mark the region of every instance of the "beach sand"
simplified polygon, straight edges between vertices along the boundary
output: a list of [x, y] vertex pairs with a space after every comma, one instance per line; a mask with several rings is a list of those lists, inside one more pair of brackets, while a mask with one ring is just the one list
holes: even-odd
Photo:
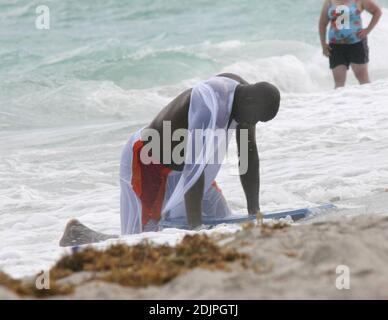
[[[77, 273], [64, 281], [78, 284], [74, 294], [53, 298], [74, 299], [388, 299], [388, 214], [388, 194], [387, 192], [357, 200], [342, 202], [340, 205], [343, 209], [330, 216], [318, 217], [280, 230], [264, 229], [257, 226], [245, 229], [237, 233], [224, 236], [221, 240], [217, 240], [219, 245], [232, 247], [251, 256], [251, 266], [245, 269], [238, 263], [230, 265], [230, 271], [213, 271], [196, 269], [176, 278], [164, 286], [135, 289], [123, 287], [119, 285], [95, 281], [82, 283], [89, 277]], [[338, 276], [337, 267], [342, 265], [347, 266], [350, 272], [350, 290], [339, 290], [336, 285]], [[14, 294], [4, 288], [0, 288], [0, 299], [15, 298]]]

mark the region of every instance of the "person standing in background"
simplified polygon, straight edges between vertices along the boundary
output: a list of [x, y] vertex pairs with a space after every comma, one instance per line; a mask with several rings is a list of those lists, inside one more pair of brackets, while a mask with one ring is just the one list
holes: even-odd
[[[329, 58], [330, 68], [332, 70], [335, 83], [335, 88], [344, 87], [346, 82], [347, 72], [350, 65], [355, 75], [360, 84], [370, 83], [368, 68], [369, 56], [369, 50], [367, 38], [369, 34], [377, 24], [382, 14], [381, 10], [374, 0], [325, 0], [322, 10], [319, 23], [319, 31], [321, 43], [324, 55]], [[364, 9], [373, 16], [368, 27], [364, 29], [362, 23], [362, 19], [361, 15]], [[327, 33], [327, 27], [330, 23], [328, 43], [326, 39]]]

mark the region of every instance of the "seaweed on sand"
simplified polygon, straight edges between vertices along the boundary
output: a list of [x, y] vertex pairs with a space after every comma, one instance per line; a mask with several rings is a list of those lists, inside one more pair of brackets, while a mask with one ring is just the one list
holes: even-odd
[[217, 245], [212, 239], [204, 235], [185, 236], [185, 238], [175, 247], [164, 245], [154, 245], [144, 242], [134, 246], [128, 246], [124, 244], [114, 245], [102, 251], [89, 247], [61, 258], [50, 271], [50, 290], [37, 290], [34, 283], [28, 283], [10, 278], [7, 274], [0, 273], [0, 284], [22, 296], [45, 297], [68, 294], [74, 290], [74, 285], [65, 285], [58, 281], [80, 272], [88, 272], [93, 274], [92, 280], [97, 280], [114, 283], [135, 288], [153, 285], [159, 286], [167, 283], [178, 276], [185, 273], [194, 268], [203, 268], [211, 270], [228, 270], [229, 263], [238, 262], [245, 268], [249, 259], [248, 255], [241, 253], [234, 249]]
[[91, 248], [85, 250], [62, 258], [54, 267], [51, 271], [52, 276], [57, 279], [66, 277], [76, 272], [87, 271], [96, 273], [96, 279], [121, 284], [119, 285], [134, 287], [145, 287], [151, 285], [162, 285], [168, 282], [191, 269], [198, 268], [204, 268], [212, 270], [218, 269], [227, 270], [227, 265], [232, 262], [240, 261], [243, 265], [248, 259], [247, 255], [240, 253], [233, 249], [219, 246], [209, 237], [202, 235], [195, 235], [193, 236], [187, 236], [175, 247], [170, 247], [165, 245], [155, 246], [149, 243], [144, 242], [134, 246], [118, 245], [113, 246], [104, 251], [97, 251]]

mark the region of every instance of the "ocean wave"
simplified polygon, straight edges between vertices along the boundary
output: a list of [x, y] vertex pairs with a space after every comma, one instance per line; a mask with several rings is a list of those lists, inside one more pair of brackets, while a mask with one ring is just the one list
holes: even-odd
[[[120, 229], [118, 172], [121, 151], [131, 133], [145, 125], [172, 99], [185, 89], [219, 72], [235, 72], [251, 81], [271, 81], [282, 90], [282, 103], [278, 117], [274, 121], [258, 125], [257, 134], [261, 160], [261, 207], [266, 211], [303, 207], [329, 201], [333, 198], [351, 198], [386, 189], [388, 175], [387, 156], [388, 118], [386, 104], [388, 97], [388, 67], [386, 60], [388, 13], [386, 8], [381, 21], [370, 37], [372, 85], [358, 86], [352, 76], [349, 87], [334, 91], [328, 61], [321, 55], [316, 24], [320, 8], [316, 0], [232, 0], [228, 1], [148, 0], [119, 1], [115, 0], [46, 0], [52, 10], [53, 17], [50, 32], [34, 30], [34, 6], [42, 3], [38, 0], [3, 0], [0, 4], [0, 72], [0, 189], [1, 233], [0, 268], [17, 276], [31, 274], [48, 267], [62, 253], [58, 248], [58, 239], [67, 221], [76, 217], [93, 228], [106, 233], [118, 233]], [[246, 212], [244, 196], [237, 174], [236, 145], [231, 143], [230, 160], [223, 168], [218, 181], [233, 210]]]
[[164, 105], [168, 103], [168, 97], [164, 97], [159, 94], [157, 90], [135, 90], [125, 91], [111, 82], [81, 81], [73, 81], [58, 88], [48, 88], [42, 89], [37, 92], [27, 94], [11, 101], [3, 101], [0, 113], [0, 129], [5, 130], [9, 130], [42, 127], [52, 127], [80, 123], [78, 124], [87, 123], [92, 120], [95, 121], [120, 121], [124, 119], [131, 119], [136, 113], [136, 120], [139, 124], [148, 119], [150, 110], [158, 110]]
[[[0, 135], [0, 172], [2, 180], [0, 191], [1, 228], [6, 231], [1, 233], [0, 239], [6, 248], [13, 247], [1, 253], [0, 266], [15, 275], [24, 275], [49, 266], [60, 253], [57, 242], [66, 222], [74, 216], [93, 228], [103, 232], [119, 233], [119, 196], [118, 171], [120, 153], [129, 135], [140, 126], [147, 123], [160, 106], [165, 104], [177, 88], [160, 88], [147, 96], [147, 91], [127, 92], [108, 82], [100, 88], [98, 83], [79, 84], [69, 87], [45, 97], [49, 102], [46, 106], [57, 103], [67, 95], [74, 94], [73, 102], [90, 99], [82, 109], [66, 102], [67, 108], [60, 108], [61, 117], [71, 119], [66, 126], [53, 126], [49, 128], [21, 128], [15, 131], [2, 131]], [[385, 107], [388, 96], [388, 80], [380, 80], [364, 86], [351, 86], [338, 90], [304, 93], [283, 93], [282, 105], [278, 116], [274, 121], [258, 125], [257, 134], [261, 160], [261, 207], [266, 211], [303, 207], [329, 201], [333, 198], [345, 199], [362, 196], [385, 189], [388, 176], [386, 137], [388, 133], [388, 115]], [[218, 178], [218, 182], [234, 211], [245, 212], [244, 195], [237, 174], [236, 143], [231, 143], [230, 158], [223, 168]], [[110, 113], [121, 112], [118, 119], [111, 121]], [[84, 116], [90, 120], [80, 123], [75, 119]], [[28, 234], [19, 235], [27, 229]], [[24, 257], [27, 249], [29, 258]], [[38, 114], [32, 110], [31, 115]]]

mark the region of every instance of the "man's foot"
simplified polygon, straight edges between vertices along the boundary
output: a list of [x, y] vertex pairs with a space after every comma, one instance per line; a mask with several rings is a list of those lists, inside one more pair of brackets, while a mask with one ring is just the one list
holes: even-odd
[[97, 232], [87, 227], [74, 218], [73, 220], [69, 221], [66, 227], [63, 235], [60, 241], [60, 246], [63, 247], [75, 246], [88, 244], [101, 242], [110, 239], [118, 238], [120, 236], [114, 235], [108, 235]]

